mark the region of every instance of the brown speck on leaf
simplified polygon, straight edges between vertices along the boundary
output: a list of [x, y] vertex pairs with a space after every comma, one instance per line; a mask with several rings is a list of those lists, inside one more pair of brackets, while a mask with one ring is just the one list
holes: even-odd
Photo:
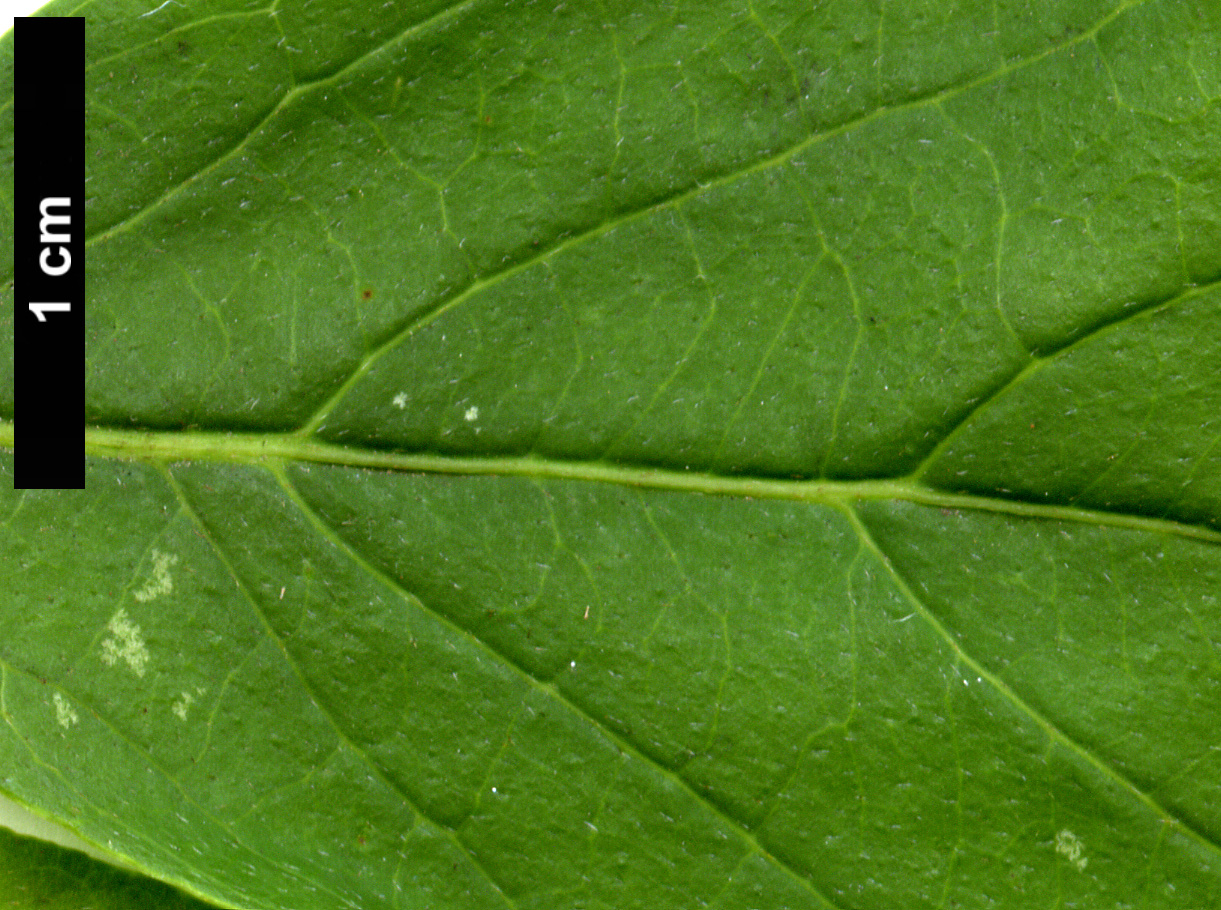
[[362, 291], [362, 298], [366, 300], [370, 299], [373, 295], [373, 291], [367, 288]]

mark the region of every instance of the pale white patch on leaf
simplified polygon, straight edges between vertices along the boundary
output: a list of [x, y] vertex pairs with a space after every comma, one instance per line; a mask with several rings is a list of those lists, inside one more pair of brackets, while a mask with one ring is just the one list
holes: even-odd
[[176, 702], [172, 706], [173, 713], [181, 720], [185, 722], [189, 708], [195, 699], [192, 693], [184, 691]]
[[133, 593], [137, 601], [146, 602], [162, 595], [170, 593], [173, 589], [173, 582], [169, 569], [178, 562], [178, 555], [164, 553], [154, 548], [151, 553], [153, 562], [153, 575], [140, 589]]
[[144, 676], [149, 658], [149, 654], [140, 627], [132, 622], [125, 608], [120, 608], [110, 620], [106, 628], [111, 636], [102, 640], [102, 660], [109, 666], [113, 666], [121, 659], [139, 678]]
[[464, 418], [467, 422], [474, 422], [479, 417], [479, 410], [477, 406], [472, 406], [465, 411]]
[[399, 392], [393, 399], [393, 404], [401, 410], [406, 408], [408, 398], [405, 392]]
[[1065, 829], [1057, 833], [1055, 841], [1057, 853], [1066, 857], [1079, 871], [1083, 871], [1089, 861], [1083, 854], [1083, 842], [1069, 830]]
[[67, 702], [59, 692], [53, 693], [53, 700], [59, 725], [67, 729], [76, 724], [79, 720], [77, 713]]

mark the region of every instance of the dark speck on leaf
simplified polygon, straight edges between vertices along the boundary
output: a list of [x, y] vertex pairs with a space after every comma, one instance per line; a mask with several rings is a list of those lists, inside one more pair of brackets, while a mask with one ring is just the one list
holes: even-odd
[[365, 288], [362, 292], [362, 298], [366, 300], [371, 299], [373, 295], [373, 290]]

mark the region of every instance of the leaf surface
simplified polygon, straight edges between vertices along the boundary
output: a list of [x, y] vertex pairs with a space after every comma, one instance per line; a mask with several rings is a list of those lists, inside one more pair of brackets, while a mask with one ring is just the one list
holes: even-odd
[[195, 900], [168, 886], [97, 861], [82, 854], [44, 841], [19, 836], [0, 826], [0, 906], [18, 908], [42, 908], [46, 910], [79, 910], [83, 896], [88, 895], [90, 910], [129, 910], [134, 907], [147, 907], [159, 910], [208, 910], [212, 905]]
[[[89, 2], [88, 490], [14, 492], [0, 497], [0, 789], [163, 880], [230, 908], [817, 908], [1103, 906], [1202, 908], [1221, 890], [1221, 274], [1221, 11], [1184, 0], [1044, 4], [632, 3], [137, 3]], [[13, 444], [11, 397], [0, 441]]]

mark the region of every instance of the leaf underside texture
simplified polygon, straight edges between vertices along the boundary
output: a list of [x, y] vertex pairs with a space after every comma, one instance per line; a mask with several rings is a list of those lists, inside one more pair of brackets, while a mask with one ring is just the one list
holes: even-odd
[[[1221, 5], [1174, 0], [1019, 3], [847, 2], [536, 3], [532, 0], [388, 3], [100, 0], [45, 10], [88, 19], [87, 490], [0, 492], [0, 791], [156, 879], [217, 906], [240, 908], [691, 908], [1208, 907], [1221, 891]], [[126, 887], [5, 837], [0, 872], [38, 863], [101, 899]], [[0, 441], [8, 474], [14, 437], [11, 344], [0, 355]], [[12, 136], [12, 39], [0, 45], [0, 136]], [[12, 140], [2, 139], [0, 205], [12, 211]]]

